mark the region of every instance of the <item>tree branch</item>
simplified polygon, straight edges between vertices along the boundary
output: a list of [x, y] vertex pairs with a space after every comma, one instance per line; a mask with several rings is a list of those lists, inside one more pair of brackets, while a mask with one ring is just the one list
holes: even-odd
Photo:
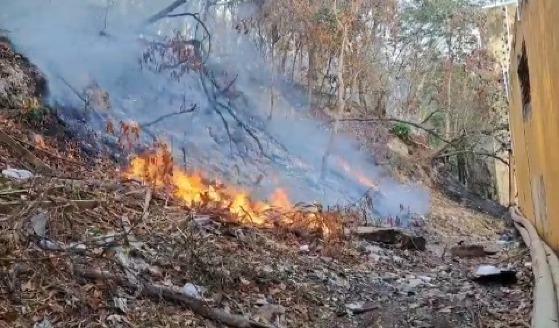
[[161, 19], [168, 16], [173, 11], [187, 2], [186, 0], [177, 0], [156, 14], [152, 16], [145, 21], [145, 25], [148, 25], [152, 24]]
[[[413, 122], [408, 121], [394, 118], [344, 118], [337, 121], [342, 122], [393, 122], [407, 124], [414, 127], [424, 131], [442, 141], [448, 144], [453, 144], [455, 140], [448, 140], [443, 137], [434, 131], [436, 129], [424, 127], [420, 124]], [[331, 120], [330, 123], [336, 122], [335, 120]]]
[[179, 14], [167, 15], [166, 17], [174, 18], [175, 17], [181, 17], [186, 16], [194, 18], [198, 24], [200, 24], [204, 30], [208, 38], [208, 49], [206, 54], [206, 58], [204, 59], [204, 63], [206, 62], [209, 57], [209, 55], [211, 51], [211, 35], [207, 27], [203, 21], [199, 18], [199, 14], [195, 13], [181, 13]]
[[190, 113], [194, 111], [197, 107], [197, 105], [193, 105], [191, 108], [187, 109], [183, 109], [178, 112], [166, 114], [150, 122], [146, 123], [140, 124], [140, 127], [143, 129], [147, 128], [160, 122], [167, 118], [187, 113]]
[[486, 152], [477, 152], [473, 150], [461, 150], [463, 151], [458, 151], [447, 153], [441, 154], [434, 157], [435, 158], [443, 158], [455, 156], [463, 154], [470, 154], [480, 156], [489, 157], [498, 160], [504, 164], [508, 166], [509, 166], [509, 162], [506, 160], [494, 154]]

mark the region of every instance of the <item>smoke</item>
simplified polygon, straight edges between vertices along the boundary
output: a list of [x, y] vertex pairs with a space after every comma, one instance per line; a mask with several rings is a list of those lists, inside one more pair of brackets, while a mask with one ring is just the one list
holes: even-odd
[[[183, 66], [164, 69], [169, 53], [156, 46], [177, 37], [202, 39], [207, 51], [210, 38], [191, 16], [165, 18], [146, 27], [145, 20], [172, 1], [130, 0], [0, 0], [0, 28], [5, 29], [15, 46], [43, 71], [49, 82], [49, 102], [64, 110], [59, 114], [70, 124], [85, 126], [101, 135], [108, 121], [135, 121], [141, 124], [195, 105], [197, 111], [170, 117], [150, 126], [149, 133], [169, 139], [180, 160], [184, 152], [188, 168], [250, 189], [255, 197], [266, 198], [277, 186], [286, 189], [293, 200], [308, 202], [317, 201], [327, 205], [342, 204], [356, 201], [370, 189], [373, 183], [381, 190], [373, 196], [374, 209], [380, 216], [399, 216], [403, 211], [423, 214], [429, 210], [429, 195], [420, 185], [403, 185], [398, 183], [372, 161], [351, 138], [337, 136], [332, 149], [327, 174], [321, 178], [322, 157], [328, 145], [330, 133], [326, 125], [311, 119], [304, 94], [293, 85], [273, 75], [250, 37], [233, 29], [230, 10], [224, 6], [214, 6], [204, 15], [203, 20], [211, 34], [211, 52], [204, 65], [206, 78], [196, 69], [185, 70]], [[110, 110], [85, 111], [81, 92], [94, 84], [110, 95]], [[174, 12], [204, 12], [205, 1], [188, 1], [189, 5]], [[273, 83], [276, 92], [275, 109], [270, 121], [270, 87]], [[242, 12], [249, 17], [252, 9], [248, 5]], [[208, 81], [214, 81], [225, 90], [219, 90]]]

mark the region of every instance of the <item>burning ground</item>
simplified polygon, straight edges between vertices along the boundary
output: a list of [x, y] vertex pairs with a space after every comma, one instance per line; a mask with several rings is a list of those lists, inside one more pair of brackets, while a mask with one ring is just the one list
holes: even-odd
[[[26, 169], [34, 175], [27, 179], [0, 176], [0, 291], [4, 296], [0, 301], [0, 325], [7, 327], [137, 327], [141, 326], [168, 327], [410, 327], [527, 327], [529, 322], [531, 284], [528, 252], [514, 241], [496, 244], [506, 230], [501, 221], [465, 209], [434, 192], [431, 213], [414, 224], [413, 232], [427, 238], [427, 250], [402, 249], [402, 245], [368, 241], [355, 233], [356, 226], [364, 223], [340, 208], [329, 209], [314, 205], [293, 204], [278, 189], [267, 203], [252, 199], [243, 191], [176, 166], [165, 146], [157, 147], [122, 166], [102, 154], [91, 155], [83, 139], [73, 137], [71, 128], [65, 126], [37, 98], [38, 94], [27, 86], [37, 87], [39, 73], [3, 41], [0, 45], [0, 72], [9, 97], [0, 98], [0, 169]], [[516, 270], [518, 281], [513, 284], [484, 285], [471, 280], [471, 273], [478, 264], [494, 264]], [[496, 248], [497, 253], [476, 258], [463, 258], [453, 255], [448, 249], [461, 241]]]

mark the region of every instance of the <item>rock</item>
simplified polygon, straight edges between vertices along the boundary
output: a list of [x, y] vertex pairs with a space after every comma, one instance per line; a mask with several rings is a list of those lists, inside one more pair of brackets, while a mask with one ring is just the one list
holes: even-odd
[[500, 273], [501, 270], [494, 266], [490, 265], [482, 265], [478, 267], [475, 273], [475, 275], [479, 276], [486, 275], [496, 274]]
[[418, 276], [419, 279], [426, 283], [430, 283], [433, 279], [431, 277], [425, 276]]
[[30, 218], [31, 226], [35, 235], [36, 235], [43, 238], [46, 237], [46, 228], [48, 220], [48, 215], [44, 212], [39, 212]]
[[398, 138], [391, 138], [387, 143], [387, 148], [392, 152], [402, 157], [408, 157], [409, 155], [409, 149], [407, 145], [401, 140]]
[[407, 286], [412, 289], [414, 289], [418, 287], [423, 285], [424, 283], [424, 281], [420, 279], [414, 278], [409, 280]]
[[299, 248], [299, 251], [302, 253], [308, 253], [310, 250], [309, 245], [307, 244], [303, 245], [302, 244]]
[[192, 297], [192, 298], [201, 299], [203, 298], [202, 294], [206, 292], [206, 288], [201, 286], [196, 285], [191, 283], [186, 283], [181, 289], [181, 291], [184, 295]]
[[46, 318], [39, 322], [35, 323], [33, 327], [34, 328], [53, 328], [53, 326], [51, 322], [47, 319]]
[[258, 309], [257, 313], [257, 317], [265, 321], [265, 322], [272, 323], [276, 322], [279, 316], [285, 313], [285, 308], [280, 305], [269, 304], [265, 304]]
[[483, 257], [487, 255], [493, 255], [497, 253], [496, 251], [492, 251], [486, 250], [483, 246], [479, 245], [471, 245], [464, 244], [455, 246], [450, 249], [450, 252], [454, 257], [467, 258]]
[[198, 227], [201, 228], [208, 226], [212, 224], [212, 221], [209, 215], [196, 215], [193, 219], [194, 224]]
[[386, 244], [397, 244], [402, 249], [418, 250], [422, 251], [426, 249], [426, 240], [422, 237], [413, 235], [400, 229], [392, 228], [363, 227], [357, 227], [355, 233], [360, 237], [368, 241]]
[[123, 298], [114, 297], [113, 300], [114, 306], [115, 308], [120, 310], [122, 313], [126, 313], [128, 310], [127, 299]]
[[345, 304], [346, 309], [352, 312], [355, 310], [362, 308], [364, 304], [362, 303], [364, 302], [357, 302], [353, 303]]
[[338, 316], [342, 316], [347, 314], [356, 315], [362, 314], [373, 311], [380, 308], [379, 307], [379, 306], [372, 304], [367, 304], [363, 302], [353, 302], [355, 303], [351, 303], [345, 304], [345, 311], [341, 312], [338, 313]]
[[21, 182], [32, 178], [34, 177], [34, 174], [29, 171], [21, 169], [17, 169], [9, 168], [8, 169], [2, 170], [2, 175], [7, 178]]
[[501, 284], [505, 285], [517, 283], [516, 271], [512, 270], [504, 270], [496, 267], [492, 265], [480, 265], [477, 269], [474, 274], [472, 279], [477, 282], [483, 284]]

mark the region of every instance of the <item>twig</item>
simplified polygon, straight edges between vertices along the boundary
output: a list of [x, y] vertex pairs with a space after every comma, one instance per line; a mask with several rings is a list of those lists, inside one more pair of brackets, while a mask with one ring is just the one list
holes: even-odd
[[153, 15], [145, 21], [145, 25], [149, 25], [154, 23], [159, 20], [167, 16], [176, 9], [182, 5], [186, 3], [186, 0], [176, 0], [171, 4], [154, 15]]
[[263, 146], [260, 140], [249, 126], [239, 118], [229, 106], [223, 104], [218, 101], [215, 102], [218, 106], [223, 108], [228, 111], [228, 112], [235, 120], [241, 128], [247, 132], [251, 138], [255, 141], [260, 151], [261, 155], [265, 156], [263, 157], [269, 158], [269, 157], [265, 151]]
[[[98, 206], [98, 204], [104, 201], [94, 200], [46, 200], [44, 201], [37, 201], [36, 204], [41, 205], [70, 205], [75, 206], [79, 208], [94, 208]], [[20, 205], [25, 205], [29, 203], [28, 201], [12, 201], [8, 202], [0, 202], [0, 209], [5, 207], [9, 208]]]
[[95, 280], [103, 280], [110, 281], [118, 285], [136, 290], [141, 294], [156, 299], [163, 299], [180, 304], [189, 308], [195, 313], [204, 317], [231, 327], [242, 328], [268, 328], [271, 326], [260, 323], [254, 321], [239, 315], [230, 314], [225, 311], [208, 307], [205, 303], [195, 298], [186, 295], [171, 288], [155, 284], [147, 283], [147, 282], [136, 284], [123, 277], [116, 275], [106, 271], [96, 270], [87, 270], [83, 268], [75, 268], [75, 273], [83, 278]]
[[16, 194], [27, 193], [30, 191], [28, 190], [3, 190], [5, 191], [0, 191], [0, 195], [11, 195]]
[[231, 80], [226, 87], [223, 88], [219, 93], [222, 95], [228, 92], [229, 89], [234, 85], [237, 80], [239, 76], [239, 74], [237, 73], [234, 79]]
[[166, 16], [171, 18], [176, 17], [181, 17], [186, 16], [194, 18], [197, 22], [204, 30], [205, 31], [208, 38], [208, 49], [206, 53], [206, 55], [203, 61], [205, 64], [209, 57], [211, 50], [211, 44], [212, 40], [211, 39], [211, 35], [207, 27], [203, 21], [199, 18], [197, 13], [182, 13], [180, 14], [168, 15]]
[[180, 110], [179, 112], [171, 113], [163, 115], [160, 117], [150, 122], [146, 123], [140, 124], [140, 128], [144, 129], [156, 124], [168, 118], [179, 115], [193, 112], [197, 107], [197, 105], [193, 105], [191, 108], [187, 109]]
[[146, 191], [145, 199], [144, 201], [143, 208], [142, 221], [140, 222], [145, 222], [145, 221], [149, 215], [149, 208], [152, 197], [152, 189], [148, 187]]
[[86, 97], [85, 97], [76, 89], [64, 78], [61, 76], [59, 76], [59, 78], [77, 97], [84, 102], [85, 108], [86, 110], [87, 108], [88, 101]]
[[221, 120], [223, 124], [229, 139], [230, 152], [233, 153], [232, 138], [230, 128], [228, 123], [223, 114], [218, 108], [215, 104], [216, 103], [216, 99], [210, 95], [209, 90], [206, 84], [205, 76], [201, 73], [200, 76], [200, 81], [203, 89], [208, 99], [212, 105], [212, 109], [217, 113]]

